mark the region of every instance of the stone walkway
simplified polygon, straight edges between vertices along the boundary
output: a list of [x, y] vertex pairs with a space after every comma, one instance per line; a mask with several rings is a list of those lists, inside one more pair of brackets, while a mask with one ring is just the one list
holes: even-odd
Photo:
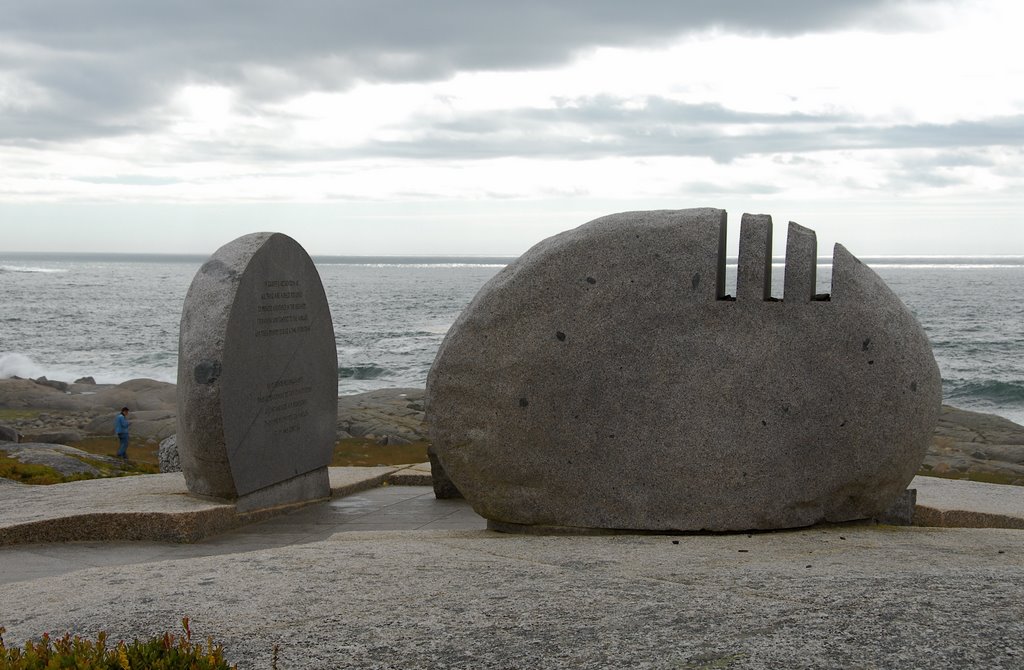
[[[229, 660], [242, 668], [671, 668], [1024, 667], [1024, 532], [1002, 528], [881, 527], [857, 523], [770, 533], [665, 536], [546, 537], [496, 534], [462, 500], [435, 500], [430, 486], [365, 485], [382, 474], [368, 471], [331, 473], [340, 497], [211, 535], [194, 543], [135, 541], [25, 543], [0, 547], [0, 625], [9, 646], [46, 631], [94, 636], [103, 629], [115, 640], [179, 630], [181, 616], [189, 616], [196, 635], [223, 643]], [[118, 506], [150, 510], [123, 515], [146, 518], [162, 505], [193, 505], [174, 491], [173, 476], [160, 475], [153, 479], [119, 480], [121, 489], [160, 483], [167, 491], [105, 500], [107, 485], [17, 492], [0, 487], [0, 529], [22, 526], [65, 528], [54, 520], [74, 509], [111, 521]], [[919, 510], [933, 510], [942, 519], [981, 525], [1024, 521], [1024, 488], [918, 478]], [[55, 495], [71, 506], [48, 511], [39, 502]], [[423, 473], [390, 471], [394, 481], [415, 482]]]
[[[179, 473], [87, 480], [49, 486], [28, 486], [9, 483], [0, 486], [0, 546], [41, 542], [148, 540], [175, 542], [192, 542], [283, 513], [281, 509], [246, 513], [238, 512], [233, 504], [198, 499], [189, 495], [183, 475]], [[399, 466], [361, 467], [331, 467], [329, 471], [332, 498], [339, 498], [384, 485], [428, 485], [431, 481], [428, 463]]]
[[436, 500], [430, 486], [385, 486], [309, 506], [293, 512], [236, 528], [194, 543], [174, 543], [147, 541], [65, 542], [27, 544], [0, 547], [0, 586], [10, 583], [53, 576], [89, 567], [106, 567], [256, 551], [327, 540], [333, 533], [372, 530], [485, 530], [486, 521], [474, 513], [465, 500]]

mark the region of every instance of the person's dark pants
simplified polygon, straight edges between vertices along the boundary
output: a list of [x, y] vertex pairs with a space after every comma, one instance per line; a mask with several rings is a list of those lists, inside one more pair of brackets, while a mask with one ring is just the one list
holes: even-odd
[[120, 443], [120, 447], [117, 453], [117, 457], [122, 458], [127, 458], [127, 451], [129, 440], [129, 432], [117, 433]]

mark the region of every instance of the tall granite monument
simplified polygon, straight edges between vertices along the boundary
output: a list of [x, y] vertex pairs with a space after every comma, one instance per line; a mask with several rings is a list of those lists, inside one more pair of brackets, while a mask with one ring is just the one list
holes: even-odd
[[320, 277], [310, 257], [298, 243], [283, 234], [262, 232], [243, 236], [218, 249], [196, 274], [185, 299], [180, 328], [178, 378], [178, 447], [182, 468], [191, 494], [236, 502], [240, 511], [290, 504], [330, 496], [327, 467], [332, 457], [337, 411], [337, 354], [332, 320]]
[[427, 419], [438, 461], [475, 510], [498, 530], [633, 530], [656, 531], [778, 529], [877, 516], [900, 496], [921, 464], [941, 403], [940, 377], [927, 338], [916, 320], [882, 280], [839, 244], [834, 249], [831, 294], [816, 294], [816, 242], [813, 230], [789, 225], [783, 297], [771, 296], [771, 218], [744, 214], [741, 227], [736, 297], [725, 295], [726, 212], [714, 209], [622, 213], [605, 217], [539, 243], [487, 283], [450, 329], [427, 379]]

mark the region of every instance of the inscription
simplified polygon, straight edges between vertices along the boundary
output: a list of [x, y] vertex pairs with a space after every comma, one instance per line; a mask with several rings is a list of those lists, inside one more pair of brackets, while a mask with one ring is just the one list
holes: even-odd
[[265, 429], [277, 435], [283, 435], [300, 431], [303, 419], [309, 416], [309, 397], [314, 389], [305, 382], [305, 376], [299, 376], [268, 382], [256, 399], [261, 408], [261, 412]]
[[307, 306], [300, 281], [295, 279], [265, 280], [256, 309], [257, 313], [255, 334], [256, 338], [298, 334], [309, 332], [311, 328], [308, 322]]

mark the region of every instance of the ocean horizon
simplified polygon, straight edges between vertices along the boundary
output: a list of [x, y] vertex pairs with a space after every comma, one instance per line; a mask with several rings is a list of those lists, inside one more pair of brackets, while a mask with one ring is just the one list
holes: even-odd
[[[0, 273], [5, 283], [0, 316], [0, 376], [39, 377], [69, 381], [90, 375], [104, 384], [140, 377], [176, 381], [178, 321], [191, 278], [208, 256], [196, 254], [82, 253], [70, 252], [0, 252]], [[389, 387], [422, 387], [436, 352], [449, 327], [483, 284], [515, 257], [486, 255], [390, 255], [356, 256], [318, 255], [313, 257], [327, 292], [338, 344], [338, 390], [343, 395]], [[1024, 424], [1024, 303], [1017, 294], [1024, 285], [1024, 255], [910, 255], [862, 256], [915, 314], [929, 336], [943, 379], [945, 401], [968, 410], [991, 412]], [[831, 292], [831, 258], [818, 258], [818, 292]], [[773, 295], [781, 297], [784, 259], [773, 259]], [[726, 293], [735, 294], [735, 258], [727, 258]]]
[[[504, 266], [519, 257], [515, 255], [482, 255], [469, 254], [447, 255], [399, 255], [377, 254], [373, 255], [310, 255], [316, 264], [343, 264], [366, 265], [388, 264], [403, 265], [491, 265]], [[80, 252], [27, 251], [0, 252], [0, 260], [80, 261], [84, 262], [203, 263], [211, 254], [169, 253]], [[940, 265], [944, 266], [953, 265], [993, 267], [1015, 267], [1024, 265], [1024, 255], [1010, 254], [996, 255], [891, 254], [858, 256], [859, 260], [869, 265], [911, 265], [915, 266]], [[819, 265], [831, 265], [832, 255], [818, 255], [817, 260]], [[785, 256], [772, 256], [772, 266], [784, 266]], [[727, 256], [726, 265], [737, 265], [737, 256]]]

